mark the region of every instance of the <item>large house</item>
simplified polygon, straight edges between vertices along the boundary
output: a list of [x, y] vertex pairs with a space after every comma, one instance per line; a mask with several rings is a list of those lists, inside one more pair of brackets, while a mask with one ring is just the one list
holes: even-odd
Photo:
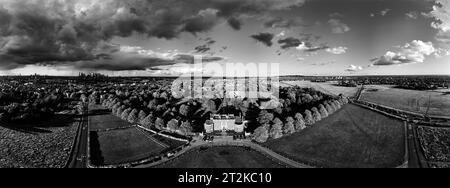
[[204, 125], [206, 133], [220, 132], [224, 132], [233, 131], [237, 133], [241, 133], [244, 132], [246, 121], [244, 121], [242, 116], [228, 115], [211, 115], [211, 119], [205, 122], [205, 125]]

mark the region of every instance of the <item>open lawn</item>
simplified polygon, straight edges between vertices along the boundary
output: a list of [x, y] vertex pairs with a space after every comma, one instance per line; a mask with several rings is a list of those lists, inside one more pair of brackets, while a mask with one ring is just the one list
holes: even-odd
[[338, 95], [342, 94], [348, 97], [353, 97], [356, 93], [358, 89], [359, 88], [353, 87], [346, 87], [336, 86], [337, 82], [313, 83], [315, 82], [305, 81], [287, 81], [285, 82], [281, 82], [281, 86], [287, 86], [285, 87], [292, 85], [299, 86], [305, 88], [313, 88], [324, 93], [336, 95]]
[[263, 145], [282, 155], [300, 162], [320, 167], [353, 167], [357, 168], [364, 167], [395, 167], [400, 165], [404, 162], [405, 148], [404, 125], [402, 122], [390, 118], [364, 108], [349, 104], [343, 107], [341, 110], [301, 132], [275, 140], [271, 140]]
[[90, 131], [105, 131], [103, 130], [122, 128], [131, 126], [131, 124], [123, 120], [118, 117], [113, 115], [108, 111], [104, 110], [100, 108], [101, 109], [93, 110], [93, 112], [95, 112], [90, 115], [89, 114], [89, 119]]
[[[139, 160], [147, 158], [158, 155], [168, 147], [168, 146], [159, 142], [154, 140], [151, 136], [143, 132], [137, 128], [131, 128], [127, 129], [102, 132], [91, 132], [91, 152], [92, 158], [96, 160], [92, 162], [97, 165], [115, 165]], [[99, 135], [96, 141], [95, 136]]]
[[367, 91], [363, 92], [361, 100], [375, 103], [400, 109], [414, 112], [425, 113], [427, 110], [429, 102], [430, 101], [429, 115], [444, 116], [450, 116], [450, 96], [448, 93], [440, 91], [422, 91], [399, 89], [394, 88], [387, 86], [365, 86]]
[[253, 150], [248, 148], [238, 147], [233, 147], [206, 147], [190, 151], [182, 156], [171, 161], [165, 164], [157, 167], [160, 168], [284, 168], [285, 166], [279, 164], [273, 161], [269, 158]]

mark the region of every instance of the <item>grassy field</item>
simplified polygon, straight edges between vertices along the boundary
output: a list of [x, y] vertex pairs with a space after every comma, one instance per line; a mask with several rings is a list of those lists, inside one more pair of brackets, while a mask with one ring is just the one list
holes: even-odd
[[[76, 119], [64, 116], [57, 116], [47, 120], [47, 123], [23, 125], [4, 124], [0, 125], [0, 168], [63, 168], [70, 155], [72, 144], [75, 137], [78, 123]], [[12, 127], [19, 127], [17, 128], [10, 128]]]
[[108, 113], [98, 113], [100, 114], [91, 115], [89, 118], [90, 131], [98, 131], [111, 129], [127, 127], [131, 126], [131, 124], [123, 120], [116, 116], [112, 115]]
[[400, 109], [414, 112], [425, 113], [427, 110], [429, 102], [429, 97], [431, 96], [429, 115], [446, 116], [450, 116], [450, 96], [448, 93], [441, 91], [422, 91], [399, 89], [393, 88], [389, 86], [366, 86], [366, 91], [362, 95], [361, 101], [362, 100]]
[[[103, 160], [94, 162], [97, 164], [112, 165], [135, 161], [158, 155], [167, 148], [167, 146], [158, 142], [153, 141], [150, 136], [144, 133], [136, 128], [130, 128], [128, 129], [111, 131], [103, 132], [98, 132], [98, 141], [100, 152], [95, 155], [102, 155], [100, 156], [93, 156], [93, 158], [101, 159]], [[95, 140], [91, 142], [95, 144]], [[91, 143], [91, 149], [93, 146]]]
[[275, 162], [261, 154], [257, 152], [247, 148], [237, 147], [233, 147], [207, 147], [190, 151], [182, 156], [171, 161], [161, 166], [158, 166], [158, 168], [283, 168], [285, 167]]
[[298, 133], [276, 140], [268, 141], [265, 146], [287, 157], [298, 161], [304, 163], [320, 167], [353, 167], [357, 168], [362, 167], [396, 167], [403, 163], [405, 153], [404, 132], [404, 127], [402, 122], [387, 117], [366, 109], [353, 105], [347, 105], [339, 111], [310, 128]]
[[282, 86], [296, 85], [305, 88], [314, 88], [319, 91], [329, 94], [338, 95], [342, 94], [348, 97], [353, 97], [356, 93], [358, 89], [355, 87], [343, 87], [334, 85], [336, 84], [335, 82], [315, 83], [308, 81], [287, 81], [286, 84], [281, 83], [281, 87]]

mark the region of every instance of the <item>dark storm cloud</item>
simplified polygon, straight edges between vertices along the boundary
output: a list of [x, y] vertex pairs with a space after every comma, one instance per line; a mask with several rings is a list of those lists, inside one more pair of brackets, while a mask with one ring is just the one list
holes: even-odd
[[329, 46], [326, 44], [321, 44], [317, 46], [313, 45], [322, 37], [311, 34], [302, 34], [304, 33], [300, 34], [300, 38], [290, 37], [278, 40], [279, 45], [280, 43], [281, 49], [287, 50], [286, 49], [303, 47], [300, 50], [307, 52], [315, 52], [317, 51], [329, 49]]
[[[78, 69], [87, 70], [101, 70], [110, 71], [141, 70], [155, 70], [159, 66], [164, 66], [180, 64], [192, 64], [196, 63], [194, 55], [188, 54], [176, 54], [171, 57], [167, 57], [151, 56], [139, 54], [138, 55], [129, 53], [119, 52], [115, 52], [117, 53], [110, 54], [95, 61], [77, 61], [66, 65], [71, 66]], [[219, 61], [224, 60], [224, 57], [207, 56], [203, 56], [201, 60], [203, 63]]]
[[230, 18], [227, 21], [230, 26], [231, 27], [235, 30], [240, 30], [242, 26], [242, 22], [238, 19], [234, 17]]
[[269, 33], [258, 33], [260, 34], [252, 35], [251, 38], [252, 38], [259, 42], [260, 42], [269, 47], [270, 47], [274, 44], [273, 43], [272, 41], [275, 36], [273, 35], [275, 34]]
[[[177, 38], [183, 31], [195, 34], [209, 31], [221, 21], [227, 21], [232, 28], [239, 31], [243, 23], [238, 18], [243, 15], [248, 15], [252, 16], [265, 14], [271, 11], [283, 10], [304, 5], [305, 0], [194, 0], [190, 1], [182, 0], [132, 0], [128, 1], [114, 0], [53, 0], [39, 1], [17, 0], [0, 0], [0, 69], [13, 69], [33, 64], [56, 65], [74, 62], [81, 67], [101, 68], [108, 67], [107, 63], [113, 64], [118, 69], [136, 69], [140, 67], [135, 65], [165, 62], [154, 59], [138, 59], [136, 63], [124, 61], [114, 55], [105, 58], [111, 52], [105, 51], [99, 47], [100, 44], [108, 43], [115, 37], [130, 37], [134, 32], [152, 37], [171, 39]], [[91, 67], [85, 63], [93, 62]], [[118, 62], [113, 62], [116, 58]]]
[[206, 53], [210, 51], [211, 51], [211, 46], [215, 44], [218, 41], [213, 40], [213, 39], [208, 37], [204, 40], [206, 43], [202, 45], [200, 45], [194, 48], [195, 52], [195, 53], [199, 53], [201, 54]]
[[264, 22], [264, 26], [267, 28], [286, 28], [288, 29], [293, 27], [308, 26], [307, 24], [303, 23], [303, 22], [300, 18], [290, 19], [292, 18], [274, 17], [267, 17], [263, 19]]
[[281, 45], [282, 50], [283, 49], [293, 48], [297, 47], [303, 43], [304, 42], [299, 39], [292, 37], [287, 37], [289, 38], [281, 39], [277, 42]]

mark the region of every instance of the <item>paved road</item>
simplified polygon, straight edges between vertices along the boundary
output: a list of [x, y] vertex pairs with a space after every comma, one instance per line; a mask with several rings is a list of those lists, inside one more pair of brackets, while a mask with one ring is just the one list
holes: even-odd
[[81, 118], [77, 133], [76, 140], [73, 147], [73, 152], [68, 165], [68, 168], [87, 168], [87, 160], [88, 134], [88, 117], [89, 116], [85, 115], [81, 117]]
[[191, 143], [191, 146], [184, 149], [176, 154], [170, 158], [165, 158], [160, 161], [151, 164], [141, 165], [136, 168], [149, 168], [157, 166], [163, 164], [167, 163], [183, 155], [189, 151], [202, 147], [209, 146], [232, 146], [249, 147], [256, 151], [261, 153], [267, 156], [288, 166], [295, 168], [315, 168], [310, 166], [296, 162], [276, 153], [269, 149], [261, 146], [252, 142], [248, 140], [234, 140], [220, 141], [216, 141], [211, 143], [200, 140], [196, 140], [195, 142]]

